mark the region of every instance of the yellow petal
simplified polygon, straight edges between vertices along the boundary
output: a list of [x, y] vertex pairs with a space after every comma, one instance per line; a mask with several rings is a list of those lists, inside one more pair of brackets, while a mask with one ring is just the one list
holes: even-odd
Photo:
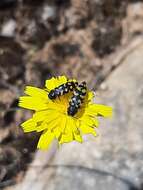
[[87, 125], [91, 126], [95, 126], [98, 127], [99, 125], [99, 121], [97, 120], [98, 119], [93, 116], [85, 115], [81, 118], [81, 121]]
[[24, 132], [31, 132], [36, 130], [36, 126], [37, 124], [32, 120], [34, 119], [30, 119], [21, 124], [22, 128], [23, 128]]
[[36, 131], [39, 132], [46, 130], [48, 127], [47, 128], [47, 123], [46, 122], [42, 122], [38, 127], [37, 125]]
[[24, 93], [30, 96], [37, 97], [38, 97], [42, 99], [48, 99], [48, 96], [46, 91], [42, 89], [35, 87], [30, 86], [26, 86], [26, 88], [24, 92], [26, 92]]
[[59, 76], [58, 79], [58, 85], [61, 85], [67, 82], [67, 80], [66, 76]]
[[57, 87], [57, 79], [54, 77], [50, 78], [52, 79], [46, 80], [46, 84], [45, 85], [46, 87], [49, 91]]
[[[68, 132], [66, 128], [67, 126], [67, 118], [69, 118], [65, 115], [61, 115], [60, 118], [59, 124], [58, 127], [57, 127], [53, 130], [57, 139], [60, 141], [61, 138], [63, 134], [66, 135], [64, 134]], [[69, 135], [70, 137], [72, 136], [70, 135]]]
[[80, 134], [80, 132], [76, 125], [76, 121], [70, 117], [66, 117], [68, 118], [66, 124], [65, 132], [66, 133], [62, 134], [60, 141], [60, 144], [70, 142], [74, 140], [75, 140], [81, 143], [82, 142], [82, 138]]
[[[57, 110], [52, 109], [48, 109], [44, 110], [38, 111], [35, 112], [37, 113], [33, 114], [33, 118], [32, 119], [36, 122], [43, 121], [44, 120], [48, 121], [50, 118], [50, 120], [54, 117], [55, 118], [56, 117], [60, 117], [61, 114], [58, 112], [57, 111]], [[47, 107], [49, 108], [49, 106]]]
[[22, 96], [21, 98], [20, 96], [19, 102], [19, 106], [25, 108], [33, 110], [38, 110], [36, 111], [47, 109], [48, 107], [48, 102], [42, 100], [36, 97], [34, 97]]
[[33, 118], [32, 119], [36, 122], [44, 121], [47, 117], [47, 116], [52, 114], [54, 112], [50, 110], [43, 110], [41, 111], [37, 111], [34, 115], [33, 113]]
[[75, 121], [74, 120], [72, 117], [68, 117], [68, 122], [67, 129], [71, 130], [71, 131], [75, 132], [79, 133], [78, 132]]
[[52, 131], [48, 130], [45, 130], [40, 137], [37, 147], [38, 148], [44, 150], [48, 149], [49, 147], [49, 146], [53, 140], [54, 138], [54, 134], [50, 132]]
[[71, 122], [70, 117], [67, 117], [66, 127], [64, 133], [63, 133], [59, 143], [61, 144], [64, 143], [70, 142], [74, 140], [73, 131], [71, 124]]
[[88, 101], [91, 101], [93, 99], [94, 95], [95, 94], [91, 91], [88, 91]]
[[99, 122], [97, 118], [92, 118], [93, 122], [94, 122], [94, 126], [97, 127], [99, 126]]
[[53, 131], [57, 139], [61, 138], [62, 134], [62, 132], [63, 134], [66, 127], [66, 122], [67, 118], [65, 116], [61, 116], [60, 119], [60, 121], [58, 121], [59, 123], [58, 127], [54, 128], [54, 130]]
[[53, 134], [54, 133], [56, 138], [59, 139], [62, 134], [58, 127], [57, 127], [53, 130]]
[[86, 111], [91, 114], [94, 115], [100, 115], [104, 117], [111, 117], [112, 115], [112, 107], [104, 105], [96, 104], [93, 104], [89, 105]]
[[66, 83], [67, 82], [67, 78], [64, 76], [60, 76], [56, 78], [54, 77], [50, 78], [52, 79], [46, 80], [46, 84], [45, 85], [46, 87], [49, 91], [61, 85], [62, 84]]
[[57, 112], [51, 112], [51, 114], [49, 115], [47, 115], [46, 120], [48, 122], [50, 122], [54, 120], [60, 119], [61, 116], [62, 115]]
[[98, 126], [96, 119], [95, 121], [92, 117], [88, 116], [85, 116], [81, 118], [81, 122], [85, 124], [86, 125], [90, 126], [94, 126], [96, 123]]
[[48, 128], [48, 129], [52, 130], [54, 128], [58, 125], [59, 125], [60, 121], [60, 114], [59, 113], [55, 113], [55, 114], [52, 115], [52, 114], [46, 116], [45, 119], [45, 120], [41, 125], [37, 126], [37, 130], [38, 132]]
[[83, 141], [83, 140], [80, 133], [79, 134], [73, 133], [74, 137], [74, 139], [78, 142], [82, 143]]
[[64, 115], [61, 119], [60, 124], [60, 128], [58, 129], [62, 132], [60, 133], [64, 133], [66, 128], [67, 122], [67, 117], [65, 116]]
[[72, 129], [74, 138], [75, 140], [81, 143], [82, 142], [82, 138], [80, 134], [80, 132], [77, 125], [76, 126], [76, 121], [74, 119], [70, 119], [70, 128]]
[[74, 138], [72, 132], [70, 133], [62, 134], [61, 138], [59, 142], [61, 144], [70, 142], [74, 140]]
[[81, 132], [83, 135], [86, 134], [94, 134], [92, 135], [97, 136], [97, 134], [95, 130], [93, 130], [95, 129], [91, 127], [87, 125], [86, 125], [83, 123], [81, 123], [80, 128]]

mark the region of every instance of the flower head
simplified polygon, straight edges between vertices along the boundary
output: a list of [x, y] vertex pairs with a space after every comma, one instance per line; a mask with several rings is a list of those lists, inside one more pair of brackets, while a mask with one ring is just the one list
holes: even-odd
[[94, 96], [92, 91], [87, 90], [85, 98], [82, 104], [77, 113], [73, 116], [69, 115], [67, 111], [68, 110], [69, 102], [73, 94], [72, 92], [67, 93], [53, 100], [48, 97], [48, 93], [52, 90], [61, 85], [66, 83], [67, 81], [77, 81], [75, 80], [68, 80], [65, 76], [60, 76], [58, 77], [54, 77], [49, 80], [46, 80], [45, 88], [43, 89], [38, 88], [30, 86], [26, 86], [25, 92], [26, 96], [21, 96], [19, 100], [19, 106], [28, 109], [35, 111], [32, 118], [28, 120], [21, 124], [22, 128], [23, 128], [24, 132], [31, 132], [33, 131], [42, 132], [37, 147], [41, 149], [47, 149], [53, 140], [56, 139], [58, 140], [59, 144], [67, 143], [74, 140], [79, 142], [83, 142], [82, 135], [87, 134], [93, 134], [95, 137], [97, 134], [95, 129], [99, 124], [97, 118], [98, 116], [109, 117], [112, 115], [112, 108], [108, 106], [96, 104], [93, 103], [92, 100]]

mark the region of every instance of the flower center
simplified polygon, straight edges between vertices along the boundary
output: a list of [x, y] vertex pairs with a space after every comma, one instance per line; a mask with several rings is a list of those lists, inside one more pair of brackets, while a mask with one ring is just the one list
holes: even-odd
[[72, 92], [71, 92], [67, 94], [66, 94], [63, 96], [61, 96], [57, 98], [54, 100], [52, 100], [54, 104], [56, 110], [61, 113], [65, 115], [73, 117], [78, 119], [79, 118], [83, 115], [85, 106], [86, 99], [85, 102], [83, 102], [80, 108], [79, 107], [77, 113], [73, 115], [74, 116], [68, 114], [69, 102], [70, 101], [72, 96], [73, 96]]
[[69, 105], [69, 101], [71, 97], [70, 92], [67, 96], [67, 94], [63, 96], [61, 96], [54, 100], [53, 101], [56, 106], [58, 110], [59, 111], [63, 113], [63, 114], [67, 114], [67, 110]]

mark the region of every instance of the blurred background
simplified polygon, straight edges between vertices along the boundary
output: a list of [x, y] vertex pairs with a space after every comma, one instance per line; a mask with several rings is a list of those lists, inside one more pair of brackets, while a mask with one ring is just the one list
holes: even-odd
[[[143, 90], [142, 86], [143, 78], [143, 0], [0, 0], [0, 189], [9, 190], [81, 190], [79, 189], [88, 190], [109, 190], [141, 190], [143, 181], [143, 135], [142, 122], [143, 104], [142, 100], [143, 96]], [[93, 139], [85, 140], [85, 144], [81, 145], [74, 143], [68, 145], [64, 145], [61, 149], [57, 150], [55, 145], [48, 151], [44, 153], [36, 150], [36, 146], [39, 138], [38, 134], [24, 134], [19, 125], [33, 114], [33, 113], [17, 108], [18, 97], [23, 94], [24, 85], [31, 85], [43, 88], [45, 80], [58, 75], [64, 75], [80, 80], [78, 81], [86, 80], [89, 88], [96, 91], [98, 101], [113, 106], [115, 113], [114, 120], [102, 123], [101, 132], [102, 136], [95, 140]]]

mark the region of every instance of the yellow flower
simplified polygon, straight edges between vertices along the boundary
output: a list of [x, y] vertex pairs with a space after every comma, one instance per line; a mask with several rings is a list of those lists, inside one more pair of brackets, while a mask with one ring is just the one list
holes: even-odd
[[82, 135], [87, 134], [92, 134], [95, 136], [97, 135], [94, 127], [98, 127], [98, 123], [97, 116], [110, 117], [112, 114], [112, 108], [108, 106], [96, 104], [95, 105], [92, 101], [94, 95], [92, 91], [87, 91], [86, 97], [81, 107], [78, 112], [75, 116], [69, 116], [67, 113], [67, 109], [69, 104], [69, 100], [72, 95], [72, 91], [54, 100], [48, 99], [48, 92], [58, 86], [67, 82], [67, 78], [64, 76], [58, 76], [60, 77], [53, 78], [49, 80], [46, 80], [46, 85], [45, 83], [46, 88], [42, 89], [30, 86], [26, 86], [25, 93], [27, 96], [20, 97], [19, 102], [19, 106], [25, 108], [30, 109], [35, 111], [32, 118], [28, 120], [21, 124], [22, 128], [23, 128], [24, 132], [31, 132], [33, 131], [42, 132], [37, 147], [41, 149], [47, 149], [53, 140], [56, 139], [58, 140], [59, 144], [67, 143], [73, 141], [73, 140], [77, 141], [81, 143], [82, 141]]

